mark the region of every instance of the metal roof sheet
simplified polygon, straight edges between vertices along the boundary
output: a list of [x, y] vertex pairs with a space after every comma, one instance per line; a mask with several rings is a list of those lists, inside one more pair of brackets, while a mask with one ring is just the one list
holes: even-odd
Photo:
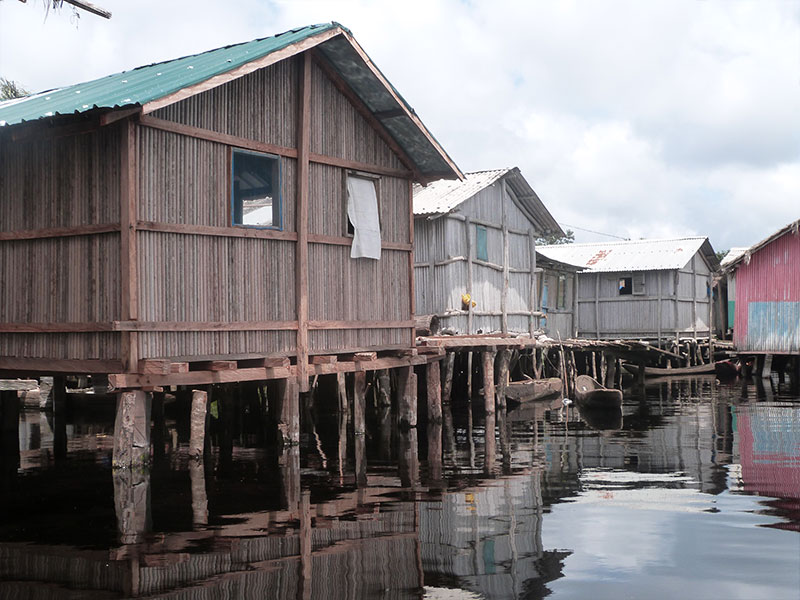
[[716, 258], [706, 237], [689, 237], [673, 239], [646, 240], [537, 246], [536, 250], [545, 256], [562, 262], [583, 266], [587, 272], [604, 272], [670, 270], [683, 268], [698, 251], [702, 251], [713, 271], [717, 266]]
[[197, 54], [140, 67], [91, 81], [43, 92], [21, 99], [0, 104], [0, 128], [61, 115], [75, 115], [98, 109], [109, 110], [142, 106], [159, 101], [169, 103], [171, 95], [237, 69], [280, 50], [296, 46], [299, 52], [308, 48], [308, 43], [300, 47], [300, 43], [320, 35], [320, 41], [316, 46], [372, 113], [384, 112], [390, 116], [382, 118], [384, 126], [425, 178], [461, 177], [462, 173], [419, 119], [413, 110], [363, 51], [346, 28], [335, 22], [303, 27], [272, 36], [220, 48]]
[[749, 247], [732, 247], [728, 252], [723, 258], [720, 263], [721, 267], [725, 268], [729, 264], [740, 257], [749, 250]]
[[552, 233], [565, 234], [521, 173], [517, 167], [496, 169], [466, 173], [463, 180], [442, 180], [431, 182], [426, 186], [414, 185], [413, 210], [415, 215], [427, 215], [444, 214], [452, 211], [484, 189], [505, 178], [513, 194], [512, 198], [536, 227], [539, 233]]
[[756, 252], [776, 239], [785, 235], [790, 232], [796, 234], [800, 234], [800, 219], [799, 219], [788, 224], [764, 239], [750, 247], [745, 249], [742, 253], [728, 260], [726, 256], [722, 264], [724, 271], [731, 271], [737, 268], [739, 264], [743, 261], [749, 262], [752, 255]]

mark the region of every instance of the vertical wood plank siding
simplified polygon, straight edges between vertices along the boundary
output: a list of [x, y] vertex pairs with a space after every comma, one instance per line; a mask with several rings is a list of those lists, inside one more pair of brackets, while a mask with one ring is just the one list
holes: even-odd
[[[81, 135], [0, 142], [0, 231], [8, 232], [79, 226], [89, 224], [117, 224], [120, 218], [119, 169], [121, 136], [119, 126], [113, 126]], [[119, 232], [66, 237], [22, 240], [0, 240], [0, 323], [107, 322], [120, 319]], [[119, 333], [0, 334], [0, 356], [64, 359], [118, 358], [119, 354]]]

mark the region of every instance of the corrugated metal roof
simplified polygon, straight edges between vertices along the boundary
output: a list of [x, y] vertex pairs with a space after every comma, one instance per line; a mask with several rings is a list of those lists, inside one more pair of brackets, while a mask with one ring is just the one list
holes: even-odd
[[732, 247], [728, 252], [723, 258], [720, 263], [721, 267], [724, 268], [729, 264], [740, 257], [749, 250], [749, 247]]
[[505, 178], [519, 206], [527, 215], [540, 233], [564, 233], [517, 167], [513, 167], [467, 173], [462, 181], [448, 180], [433, 181], [426, 186], [414, 185], [413, 209], [415, 215], [432, 215], [449, 213], [484, 189]]
[[199, 84], [316, 36], [323, 36], [322, 41], [316, 46], [372, 113], [382, 113], [381, 120], [386, 129], [408, 156], [425, 179], [448, 177], [461, 177], [462, 173], [419, 119], [414, 111], [366, 55], [345, 27], [333, 22], [303, 27], [272, 36], [141, 67], [90, 81], [40, 93], [21, 99], [0, 104], [0, 128], [61, 115], [75, 115], [99, 109], [106, 110], [147, 105]]
[[573, 244], [537, 246], [537, 251], [546, 256], [555, 260], [584, 267], [587, 272], [604, 272], [670, 270], [683, 268], [698, 251], [702, 250], [712, 270], [718, 266], [713, 251], [706, 237], [691, 237], [687, 238]]
[[774, 240], [790, 232], [797, 234], [800, 232], [800, 219], [799, 219], [788, 224], [759, 242], [748, 248], [745, 248], [743, 252], [730, 260], [723, 260], [722, 265], [725, 271], [732, 271], [743, 261], [749, 262], [751, 256], [756, 252]]

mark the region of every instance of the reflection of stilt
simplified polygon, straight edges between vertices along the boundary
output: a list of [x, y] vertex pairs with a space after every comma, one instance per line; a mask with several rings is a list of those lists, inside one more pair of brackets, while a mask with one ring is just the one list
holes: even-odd
[[112, 473], [114, 489], [115, 510], [120, 543], [125, 544], [133, 544], [141, 542], [144, 534], [151, 530], [150, 477], [149, 471], [145, 468], [135, 468], [133, 469], [114, 469]]
[[495, 436], [496, 418], [494, 414], [487, 414], [485, 421], [485, 433], [484, 437], [485, 441], [484, 456], [484, 472], [488, 475], [493, 474], [495, 470], [496, 452], [496, 438]]
[[0, 392], [0, 412], [2, 416], [0, 420], [0, 436], [2, 443], [0, 462], [2, 466], [3, 476], [8, 475], [10, 479], [15, 475], [20, 463], [19, 415], [20, 409], [20, 402], [16, 390]]
[[502, 463], [503, 473], [507, 475], [511, 475], [511, 466], [512, 460], [511, 456], [510, 431], [510, 421], [507, 417], [505, 409], [497, 411], [497, 423], [499, 428], [500, 448], [502, 456]]
[[392, 456], [392, 438], [393, 426], [391, 406], [383, 405], [378, 408], [378, 416], [380, 440], [380, 456], [381, 460], [390, 461]]
[[152, 433], [151, 433], [153, 452], [153, 462], [159, 464], [163, 460], [165, 452], [165, 435], [166, 431], [164, 409], [164, 392], [154, 392], [152, 400]]
[[348, 421], [346, 413], [342, 413], [340, 412], [338, 416], [339, 424], [338, 451], [338, 460], [339, 484], [343, 486], [344, 480], [344, 473], [347, 454], [347, 425]]
[[442, 477], [442, 423], [429, 423], [427, 433], [428, 446], [427, 451], [428, 479], [435, 482], [441, 481]]
[[467, 411], [467, 428], [468, 450], [468, 455], [470, 468], [474, 469], [476, 465], [476, 455], [474, 432], [474, 420], [471, 403]]
[[299, 509], [300, 497], [300, 455], [298, 446], [292, 446], [285, 449], [279, 457], [279, 466], [281, 482], [281, 496], [282, 508], [291, 511], [296, 511]]
[[307, 600], [311, 597], [312, 585], [312, 528], [310, 502], [310, 491], [303, 491], [301, 495], [300, 516], [300, 578], [298, 594], [298, 598], [302, 600]]
[[114, 444], [112, 464], [115, 468], [127, 468], [144, 465], [150, 461], [150, 426], [151, 394], [138, 390], [118, 393], [114, 435]]
[[455, 467], [456, 463], [456, 443], [452, 412], [450, 403], [443, 405], [443, 428], [442, 428], [444, 448], [443, 453], [445, 458], [451, 466]]
[[200, 459], [190, 460], [189, 465], [189, 470], [191, 485], [191, 495], [192, 501], [193, 523], [196, 526], [204, 526], [208, 524], [208, 502], [205, 475], [205, 465], [201, 457]]
[[418, 434], [416, 429], [410, 429], [399, 434], [399, 474], [402, 487], [417, 487], [419, 480]]

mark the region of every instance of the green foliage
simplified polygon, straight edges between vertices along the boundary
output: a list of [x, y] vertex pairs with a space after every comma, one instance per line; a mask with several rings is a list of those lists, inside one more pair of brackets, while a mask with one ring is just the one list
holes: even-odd
[[574, 243], [575, 239], [574, 232], [567, 228], [565, 235], [561, 236], [557, 234], [551, 234], [536, 238], [536, 245], [556, 245]]
[[17, 82], [0, 77], [0, 101], [23, 97], [31, 94]]
[[721, 250], [715, 252], [717, 260], [722, 261], [727, 254], [728, 254], [730, 250]]

